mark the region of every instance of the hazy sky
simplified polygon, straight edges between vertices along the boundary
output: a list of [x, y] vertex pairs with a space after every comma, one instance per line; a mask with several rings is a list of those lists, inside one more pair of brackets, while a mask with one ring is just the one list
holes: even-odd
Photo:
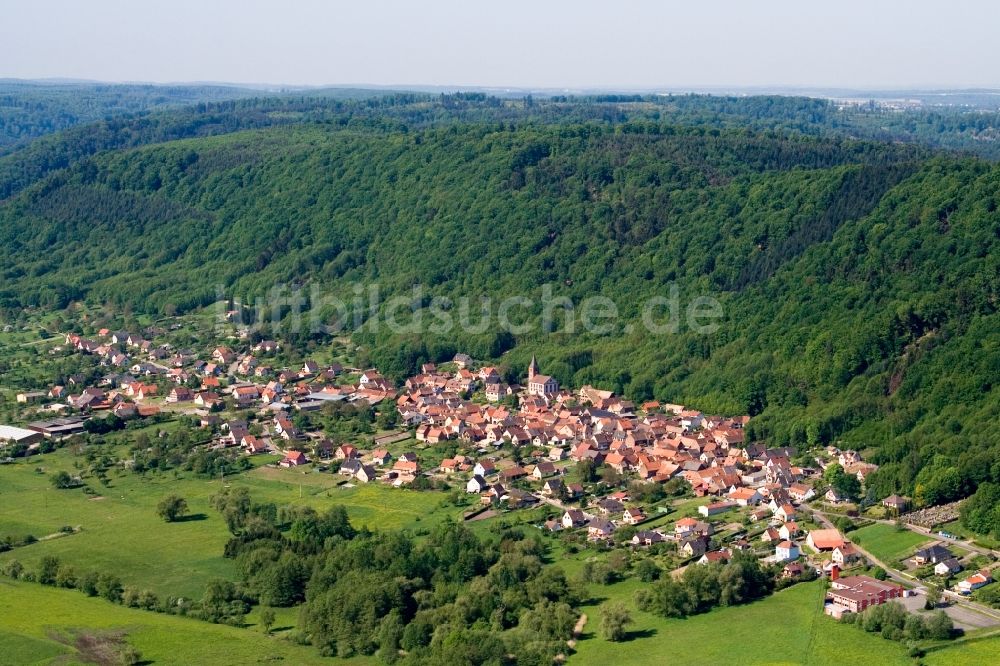
[[933, 2], [926, 0], [551, 0], [367, 0], [347, 2], [312, 0], [0, 0], [0, 77], [64, 77], [122, 81], [218, 81], [300, 84], [404, 84], [610, 88], [780, 85], [866, 87], [945, 86], [1000, 86], [1000, 3], [994, 0]]

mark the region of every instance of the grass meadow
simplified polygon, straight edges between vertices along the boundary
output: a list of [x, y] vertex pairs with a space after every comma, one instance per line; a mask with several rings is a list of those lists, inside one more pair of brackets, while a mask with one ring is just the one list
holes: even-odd
[[666, 619], [634, 609], [633, 595], [642, 584], [633, 579], [592, 591], [600, 601], [621, 601], [631, 610], [634, 621], [625, 643], [608, 642], [599, 636], [600, 604], [583, 609], [588, 615], [587, 628], [569, 664], [614, 664], [620, 666], [668, 663], [673, 665], [734, 664], [802, 664], [818, 666], [839, 666], [845, 663], [911, 664], [901, 645], [838, 623], [822, 614], [823, 585], [819, 582], [794, 586], [750, 605], [725, 608], [684, 619]]
[[[57, 663], [61, 665], [84, 663], [71, 638], [80, 635], [99, 636], [105, 632], [125, 632], [127, 642], [141, 652], [143, 663], [173, 665], [205, 664], [211, 666], [275, 662], [308, 665], [333, 663], [330, 659], [321, 658], [313, 648], [294, 644], [280, 635], [268, 636], [255, 627], [239, 628], [212, 624], [192, 619], [125, 608], [97, 598], [89, 598], [77, 591], [46, 587], [36, 584], [0, 579], [0, 662], [10, 664], [40, 664]], [[370, 659], [335, 660], [346, 665], [376, 663]]]
[[[10, 465], [0, 466], [0, 536], [9, 535], [17, 539], [29, 533], [42, 541], [0, 554], [0, 563], [16, 558], [30, 569], [46, 554], [73, 564], [79, 570], [113, 570], [125, 584], [152, 590], [158, 594], [200, 598], [206, 582], [214, 578], [233, 578], [232, 562], [221, 557], [229, 535], [223, 520], [211, 506], [208, 499], [222, 488], [223, 480], [199, 478], [187, 473], [140, 477], [131, 473], [113, 474], [110, 488], [92, 483], [100, 498], [89, 497], [79, 489], [55, 490], [48, 477], [60, 468], [73, 472], [73, 456], [63, 450]], [[340, 477], [308, 471], [262, 467], [225, 479], [225, 485], [248, 487], [254, 499], [285, 505], [310, 505], [320, 510], [335, 504], [344, 505], [355, 524], [380, 529], [429, 526], [447, 516], [460, 517], [462, 508], [440, 507], [444, 494], [398, 489], [375, 484], [346, 487], [337, 485]], [[155, 514], [159, 499], [174, 492], [187, 499], [191, 519], [167, 524]], [[63, 525], [79, 528], [77, 533], [44, 540], [44, 536], [56, 534]], [[46, 473], [34, 471], [40, 466]]]
[[906, 558], [919, 546], [930, 541], [927, 536], [918, 534], [908, 530], [897, 530], [895, 526], [877, 523], [849, 533], [848, 537], [883, 561], [889, 563], [893, 563]]

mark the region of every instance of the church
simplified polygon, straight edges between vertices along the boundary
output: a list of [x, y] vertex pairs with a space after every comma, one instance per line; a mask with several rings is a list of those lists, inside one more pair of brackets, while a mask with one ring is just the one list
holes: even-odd
[[559, 386], [557, 381], [552, 377], [540, 374], [537, 362], [533, 355], [528, 368], [528, 379], [527, 386], [529, 395], [545, 397], [551, 397], [559, 392]]

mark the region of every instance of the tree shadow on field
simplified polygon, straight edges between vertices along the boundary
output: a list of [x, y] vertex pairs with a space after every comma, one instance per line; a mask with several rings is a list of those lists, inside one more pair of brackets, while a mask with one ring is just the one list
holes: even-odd
[[207, 519], [209, 517], [204, 513], [195, 513], [181, 516], [177, 518], [173, 521], [178, 523], [187, 522], [202, 521]]
[[641, 629], [643, 630], [627, 631], [621, 642], [628, 642], [639, 639], [650, 638], [656, 635], [659, 631], [655, 628]]
[[604, 602], [608, 601], [609, 597], [596, 595], [592, 595], [580, 600], [580, 605], [585, 606], [598, 606]]

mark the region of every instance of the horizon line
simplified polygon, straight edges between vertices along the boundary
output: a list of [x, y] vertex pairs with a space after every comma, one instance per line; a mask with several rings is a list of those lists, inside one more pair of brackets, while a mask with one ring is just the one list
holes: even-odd
[[853, 86], [849, 85], [774, 83], [770, 84], [696, 84], [674, 85], [592, 85], [558, 86], [471, 84], [385, 83], [357, 82], [311, 84], [213, 80], [119, 80], [65, 77], [25, 77], [0, 76], [0, 82], [48, 85], [136, 85], [161, 87], [178, 86], [214, 86], [258, 90], [299, 90], [348, 89], [414, 91], [438, 90], [467, 91], [542, 92], [551, 94], [582, 93], [644, 93], [657, 94], [738, 91], [771, 91], [780, 90], [805, 92], [874, 93], [951, 93], [1000, 94], [1000, 86], [920, 84], [873, 86]]

